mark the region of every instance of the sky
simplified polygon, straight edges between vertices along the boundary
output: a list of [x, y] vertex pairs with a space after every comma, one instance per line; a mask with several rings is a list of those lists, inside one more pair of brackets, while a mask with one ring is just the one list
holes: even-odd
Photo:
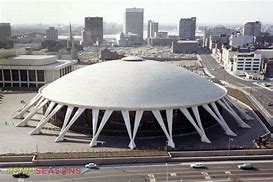
[[189, 17], [193, 16], [197, 17], [197, 24], [243, 24], [243, 22], [260, 20], [263, 23], [273, 23], [273, 0], [0, 0], [0, 22], [9, 22], [14, 25], [17, 24], [34, 24], [38, 23], [49, 24], [67, 24], [69, 23], [83, 25], [84, 23], [84, 17], [91, 16], [100, 16], [104, 18], [104, 21], [122, 24], [125, 8], [133, 7], [144, 8], [144, 22], [146, 22], [150, 19], [158, 22], [161, 24], [165, 24], [174, 25], [178, 24], [180, 18]]

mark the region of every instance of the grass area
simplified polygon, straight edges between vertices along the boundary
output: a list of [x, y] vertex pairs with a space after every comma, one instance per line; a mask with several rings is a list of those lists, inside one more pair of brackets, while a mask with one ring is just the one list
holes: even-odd
[[249, 100], [245, 94], [241, 91], [240, 90], [228, 87], [226, 87], [227, 91], [228, 91], [228, 95], [229, 95], [239, 100], [252, 108], [255, 108], [251, 102]]
[[152, 151], [146, 150], [148, 151], [135, 150], [131, 150], [133, 151], [115, 151], [95, 152], [74, 152], [54, 153], [39, 153], [37, 157], [39, 159], [69, 159], [88, 158], [102, 158], [100, 157], [106, 158], [125, 157], [145, 157], [162, 156], [166, 156], [168, 155], [166, 151]]
[[[227, 90], [228, 91], [228, 95], [229, 95], [239, 100], [249, 106], [254, 109], [255, 108], [251, 102], [249, 100], [245, 94], [241, 91], [237, 89], [229, 87], [225, 87]], [[215, 83], [223, 86], [225, 85], [219, 80], [215, 78], [210, 79]]]

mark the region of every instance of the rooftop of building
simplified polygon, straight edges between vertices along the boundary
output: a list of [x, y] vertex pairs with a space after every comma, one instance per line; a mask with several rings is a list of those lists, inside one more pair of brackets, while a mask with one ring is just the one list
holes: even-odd
[[196, 40], [178, 40], [177, 43], [198, 43], [198, 41]]
[[67, 64], [73, 63], [73, 61], [69, 60], [58, 60], [56, 55], [20, 55], [18, 56], [14, 56], [4, 57], [0, 58], [0, 66], [3, 67], [17, 67], [21, 69], [28, 68], [28, 69], [31, 67], [37, 69], [43, 69], [56, 68], [61, 67]]
[[133, 7], [135, 8], [126, 8], [126, 12], [144, 12], [144, 8], [137, 8]]
[[57, 59], [55, 55], [17, 55], [19, 56], [8, 58], [11, 59], [18, 59], [22, 60], [26, 59], [30, 60], [28, 59], [33, 60], [40, 60], [52, 58], [56, 58]]
[[1, 24], [0, 22], [0, 26], [10, 26], [10, 23], [2, 22]]

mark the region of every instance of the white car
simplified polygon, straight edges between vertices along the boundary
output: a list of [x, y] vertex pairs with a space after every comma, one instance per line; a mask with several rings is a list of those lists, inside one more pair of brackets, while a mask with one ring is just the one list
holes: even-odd
[[238, 165], [238, 168], [241, 169], [254, 169], [254, 166], [250, 163], [246, 163]]
[[217, 68], [222, 69], [224, 68], [224, 66], [220, 66]]
[[206, 168], [206, 166], [202, 163], [194, 163], [190, 165], [192, 168]]
[[217, 70], [213, 68], [212, 71], [216, 71]]
[[97, 164], [93, 163], [89, 163], [85, 165], [85, 168], [94, 169], [98, 169], [98, 168]]

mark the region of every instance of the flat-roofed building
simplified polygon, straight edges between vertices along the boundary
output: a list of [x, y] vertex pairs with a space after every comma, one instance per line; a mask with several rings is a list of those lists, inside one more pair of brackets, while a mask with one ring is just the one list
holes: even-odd
[[174, 53], [178, 53], [189, 54], [196, 53], [198, 48], [198, 41], [188, 40], [180, 40], [178, 41], [173, 41], [172, 44], [172, 52]]
[[143, 29], [144, 13], [144, 9], [142, 8], [126, 8], [124, 20], [124, 33], [127, 34], [131, 33], [133, 34], [137, 34], [142, 40], [143, 38]]
[[233, 69], [232, 71], [234, 75], [243, 75], [246, 73], [244, 72], [253, 73], [259, 73], [261, 66], [262, 55], [261, 54], [257, 54], [251, 51], [249, 52], [243, 52], [239, 51], [238, 53], [234, 55], [233, 60]]
[[11, 27], [10, 23], [0, 23], [0, 48], [12, 48], [13, 46], [13, 42], [11, 36]]
[[258, 37], [261, 35], [261, 23], [260, 21], [257, 21], [253, 22], [248, 22], [244, 24], [243, 33], [244, 35], [248, 35]]
[[85, 45], [92, 45], [96, 43], [99, 44], [101, 44], [103, 40], [103, 18], [101, 17], [85, 17], [85, 26], [83, 31], [82, 32], [82, 44]]
[[245, 35], [237, 34], [233, 34], [235, 35], [231, 35], [229, 38], [229, 45], [233, 47], [239, 47], [251, 44], [253, 43], [254, 37], [250, 35]]
[[158, 31], [159, 23], [157, 22], [155, 22], [151, 20], [148, 21], [147, 30], [147, 38], [151, 38], [155, 37], [155, 36]]
[[15, 56], [10, 57], [5, 57], [0, 58], [0, 88], [27, 88], [36, 89], [63, 76], [64, 75], [74, 70], [74, 65], [78, 62], [75, 60], [57, 60], [57, 56], [47, 55], [25, 55]]
[[181, 18], [179, 24], [179, 36], [181, 39], [190, 40], [194, 40], [195, 38], [196, 22], [196, 17], [193, 17], [189, 18]]
[[57, 41], [58, 39], [58, 30], [53, 27], [49, 27], [46, 31], [46, 40]]

